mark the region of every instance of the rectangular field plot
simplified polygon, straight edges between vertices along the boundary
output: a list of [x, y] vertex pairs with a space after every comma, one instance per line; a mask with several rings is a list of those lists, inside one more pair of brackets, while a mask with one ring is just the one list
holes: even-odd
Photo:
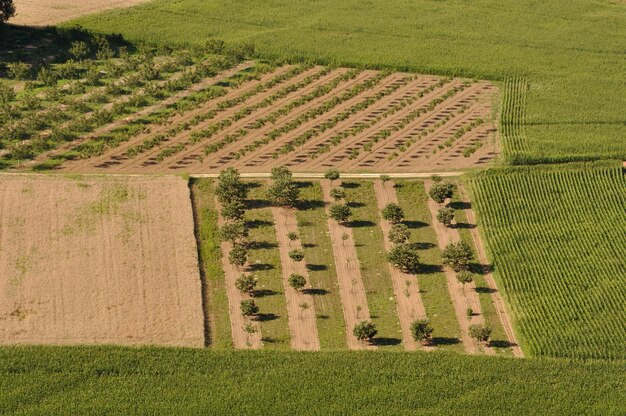
[[0, 344], [153, 344], [200, 347], [204, 345], [204, 334], [201, 290], [191, 207], [187, 182], [177, 177], [147, 179], [141, 178], [47, 177], [24, 175], [7, 175], [0, 178]]
[[409, 172], [454, 170], [487, 165], [498, 153], [492, 108], [498, 88], [490, 82], [404, 73], [302, 65], [288, 65], [280, 67], [266, 67], [255, 76], [238, 83], [218, 82], [221, 92], [212, 99], [201, 101], [196, 105], [182, 105], [168, 116], [145, 121], [135, 120], [127, 123], [144, 123], [121, 142], [99, 140], [103, 144], [97, 154], [87, 153], [80, 146], [49, 165], [68, 172], [118, 172], [127, 173], [168, 172], [212, 173], [233, 166], [243, 172], [267, 172], [274, 166], [282, 165], [299, 172], [321, 172], [333, 166], [344, 171]]

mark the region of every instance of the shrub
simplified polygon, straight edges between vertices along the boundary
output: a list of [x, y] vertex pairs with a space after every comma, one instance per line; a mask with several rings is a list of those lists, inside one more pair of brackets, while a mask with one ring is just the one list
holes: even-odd
[[249, 299], [247, 299], [240, 302], [240, 310], [242, 315], [247, 317], [256, 315], [259, 311], [259, 308], [254, 301], [255, 300]]
[[346, 191], [340, 188], [332, 188], [330, 192], [330, 196], [336, 201], [338, 201], [345, 198], [346, 196]]
[[452, 183], [446, 182], [436, 182], [431, 186], [429, 193], [430, 197], [437, 203], [443, 203], [446, 198], [452, 197], [455, 187]]
[[457, 279], [460, 283], [465, 284], [470, 283], [474, 281], [474, 277], [472, 273], [466, 270], [462, 270], [456, 274]]
[[344, 204], [335, 204], [330, 207], [329, 212], [329, 216], [334, 220], [340, 223], [344, 223], [348, 221], [352, 213], [348, 205]]
[[468, 269], [470, 261], [474, 258], [474, 253], [467, 243], [460, 241], [456, 243], [451, 243], [446, 246], [442, 254], [442, 260], [443, 264], [451, 267], [455, 271], [457, 272]]
[[383, 183], [383, 184], [390, 180], [391, 179], [389, 175], [382, 175], [381, 174], [380, 179]]
[[389, 232], [388, 238], [392, 243], [397, 244], [401, 244], [407, 242], [409, 239], [411, 234], [409, 228], [404, 224], [393, 224]]
[[0, 0], [0, 24], [2, 24], [9, 20], [9, 19], [15, 15], [15, 7], [13, 3], [13, 0]]
[[450, 208], [442, 208], [438, 210], [437, 216], [437, 220], [441, 223], [447, 226], [451, 224], [454, 219], [455, 213], [454, 209]]
[[299, 237], [297, 233], [295, 232], [289, 232], [287, 235], [287, 236], [290, 241], [294, 241], [299, 239]]
[[326, 171], [324, 175], [325, 179], [327, 179], [331, 181], [331, 183], [332, 185], [332, 181], [336, 180], [340, 178], [340, 174], [338, 170], [334, 169], [330, 169]]
[[417, 250], [409, 244], [398, 244], [387, 253], [387, 260], [395, 267], [406, 273], [416, 274], [419, 270], [419, 256]]
[[257, 284], [257, 279], [251, 275], [241, 274], [239, 278], [235, 281], [235, 287], [242, 292], [246, 293], [253, 294]]
[[412, 323], [410, 327], [410, 331], [412, 336], [415, 341], [423, 342], [430, 338], [433, 331], [433, 329], [430, 325], [430, 321], [427, 319], [423, 319], [421, 320], [417, 320]]
[[492, 331], [489, 327], [485, 325], [474, 324], [469, 326], [469, 335], [474, 339], [480, 342], [485, 342], [489, 341]]
[[394, 203], [390, 203], [382, 209], [382, 215], [384, 219], [392, 223], [392, 224], [396, 224], [400, 222], [404, 219], [404, 213], [402, 209], [398, 204]]
[[363, 321], [355, 325], [353, 329], [353, 335], [359, 340], [371, 340], [378, 332], [375, 326], [372, 322], [367, 321]]
[[230, 242], [234, 244], [244, 239], [248, 236], [248, 230], [244, 222], [240, 220], [224, 224], [220, 230], [220, 236], [222, 240]]
[[247, 250], [243, 246], [239, 245], [235, 245], [230, 251], [229, 256], [229, 262], [235, 266], [240, 267], [244, 265], [247, 261]]
[[89, 46], [85, 42], [81, 41], [72, 42], [70, 49], [68, 50], [69, 54], [73, 56], [76, 59], [80, 61], [84, 58], [88, 56], [90, 52]]
[[299, 274], [293, 273], [289, 276], [288, 281], [289, 285], [296, 290], [299, 290], [303, 288], [306, 284], [306, 278]]
[[16, 94], [13, 88], [3, 83], [0, 83], [0, 105], [5, 106], [7, 105], [16, 98]]
[[305, 255], [303, 251], [298, 249], [293, 249], [295, 250], [291, 250], [288, 255], [293, 261], [298, 262], [302, 261], [303, 260]]
[[30, 65], [22, 62], [14, 62], [7, 65], [8, 69], [8, 74], [10, 78], [18, 80], [23, 80], [27, 79], [30, 71], [31, 67]]
[[51, 86], [55, 85], [57, 80], [55, 74], [51, 69], [44, 66], [45, 67], [41, 67], [38, 73], [37, 80], [46, 86]]

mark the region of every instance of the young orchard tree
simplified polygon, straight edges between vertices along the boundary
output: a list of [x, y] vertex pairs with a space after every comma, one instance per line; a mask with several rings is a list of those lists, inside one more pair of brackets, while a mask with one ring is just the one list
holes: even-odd
[[245, 212], [245, 205], [242, 201], [238, 200], [232, 200], [222, 205], [221, 213], [224, 218], [228, 220], [242, 220], [243, 216]]
[[348, 205], [344, 204], [333, 204], [329, 209], [329, 216], [334, 220], [340, 223], [345, 224], [349, 219], [352, 213]]
[[463, 285], [471, 283], [474, 281], [474, 277], [472, 273], [467, 270], [462, 270], [456, 274], [457, 280]]
[[414, 340], [420, 342], [424, 342], [428, 340], [431, 336], [433, 330], [428, 319], [423, 319], [419, 320], [413, 321], [410, 327], [410, 331], [412, 336]]
[[304, 258], [305, 255], [303, 251], [298, 249], [294, 249], [296, 250], [291, 250], [288, 254], [291, 259], [296, 262], [301, 262]]
[[247, 293], [252, 297], [257, 284], [257, 279], [251, 275], [241, 274], [239, 278], [235, 281], [235, 286], [239, 291], [243, 293]]
[[467, 243], [461, 241], [448, 244], [443, 251], [442, 256], [442, 263], [450, 267], [457, 272], [468, 269], [470, 261], [474, 258], [474, 253]]
[[242, 267], [247, 261], [247, 250], [243, 246], [239, 245], [235, 245], [230, 251], [229, 256], [229, 262], [234, 265], [238, 267]]
[[353, 329], [353, 334], [358, 340], [362, 341], [366, 340], [371, 341], [375, 336], [378, 332], [375, 326], [372, 322], [368, 321], [362, 321], [355, 325]]
[[21, 62], [14, 62], [7, 65], [8, 70], [8, 74], [10, 78], [18, 80], [27, 80], [31, 67], [31, 65]]
[[15, 7], [13, 1], [14, 0], [0, 0], [0, 25], [3, 24], [15, 15]]
[[274, 181], [291, 180], [293, 175], [291, 171], [286, 167], [282, 166], [278, 167], [275, 167], [271, 169], [271, 171], [270, 178]]
[[443, 203], [447, 198], [451, 198], [453, 194], [455, 188], [454, 184], [447, 182], [435, 182], [431, 187], [429, 193], [430, 197], [437, 203]]
[[490, 338], [492, 331], [489, 327], [485, 325], [474, 324], [469, 326], [469, 333], [470, 337], [480, 342], [488, 342]]
[[340, 178], [340, 174], [338, 170], [334, 169], [330, 169], [326, 171], [324, 175], [325, 179], [331, 180], [330, 181], [332, 186], [332, 182]]
[[77, 42], [72, 42], [71, 46], [69, 50], [69, 54], [73, 56], [76, 60], [81, 61], [90, 54], [90, 50], [86, 42], [80, 41], [75, 41]]
[[289, 276], [288, 281], [289, 285], [295, 290], [299, 290], [305, 287], [306, 283], [306, 278], [299, 274], [293, 273]]
[[295, 241], [299, 239], [299, 237], [297, 233], [295, 232], [289, 232], [287, 235], [288, 239], [291, 241]]
[[238, 220], [240, 221], [235, 221], [224, 224], [220, 230], [220, 236], [223, 241], [231, 242], [233, 244], [239, 243], [247, 238], [249, 233], [244, 221]]
[[439, 208], [437, 215], [437, 219], [438, 221], [446, 226], [450, 226], [450, 225], [454, 219], [455, 213], [454, 209], [450, 208], [441, 208], [440, 210]]
[[289, 179], [280, 179], [275, 181], [267, 188], [267, 196], [273, 206], [281, 206], [292, 207], [296, 206], [299, 196], [299, 189], [296, 183], [293, 182]]
[[259, 308], [254, 301], [254, 300], [250, 299], [247, 299], [240, 302], [240, 310], [242, 315], [248, 317], [254, 316], [259, 313]]
[[399, 244], [406, 243], [409, 239], [411, 234], [409, 229], [407, 225], [403, 224], [396, 224], [392, 225], [388, 235], [388, 240], [395, 244]]
[[218, 179], [218, 183], [215, 192], [220, 203], [224, 205], [234, 201], [242, 202], [247, 198], [248, 188], [245, 183], [241, 181], [239, 172], [234, 168], [230, 167], [220, 172]]
[[404, 213], [402, 209], [398, 204], [394, 203], [388, 203], [382, 210], [382, 217], [386, 220], [394, 224], [400, 223], [404, 218]]
[[391, 179], [389, 175], [382, 175], [381, 174], [380, 179], [383, 183], [384, 185], [387, 182]]
[[388, 261], [395, 267], [406, 273], [413, 274], [418, 274], [420, 264], [419, 261], [419, 256], [417, 250], [409, 244], [404, 244], [398, 244], [391, 249], [387, 254]]
[[16, 99], [16, 94], [13, 88], [3, 83], [0, 83], [0, 107], [5, 107], [9, 106], [10, 102]]
[[332, 188], [330, 192], [330, 195], [336, 202], [345, 198], [346, 196], [346, 191], [340, 188]]

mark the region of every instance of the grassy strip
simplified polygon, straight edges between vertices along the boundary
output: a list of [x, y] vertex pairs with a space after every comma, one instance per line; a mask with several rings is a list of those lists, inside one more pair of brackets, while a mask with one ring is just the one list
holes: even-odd
[[379, 218], [376, 198], [372, 181], [343, 182], [346, 193], [346, 200], [350, 202], [352, 209], [351, 225], [367, 297], [370, 315], [378, 330], [377, 345], [385, 349], [397, 350], [403, 348], [401, 344], [402, 336], [397, 314], [395, 299], [384, 246], [382, 230], [379, 226]]
[[282, 280], [282, 272], [280, 258], [271, 210], [267, 206], [265, 195], [266, 183], [257, 183], [252, 188], [249, 195], [249, 209], [246, 213], [245, 219], [250, 229], [249, 239], [251, 246], [248, 250], [248, 260], [252, 268], [254, 275], [258, 278], [257, 293], [255, 300], [260, 309], [260, 318], [261, 331], [263, 338], [264, 348], [277, 349], [290, 349], [290, 338], [286, 302]]
[[297, 215], [300, 238], [304, 248], [310, 282], [315, 291], [314, 298], [317, 320], [318, 333], [322, 350], [329, 349], [346, 349], [345, 324], [333, 256], [332, 244], [329, 236], [328, 231], [321, 187], [318, 182], [304, 182], [301, 188], [301, 195], [302, 203], [297, 211]]
[[[470, 269], [474, 274], [474, 278], [483, 316], [486, 324], [492, 329], [491, 344], [497, 353], [512, 355], [512, 351], [508, 346], [508, 340], [495, 307], [493, 300], [484, 276], [484, 270], [476, 259], [470, 265]], [[468, 221], [457, 189], [454, 194], [450, 206], [455, 209], [455, 219], [459, 226], [458, 230], [462, 241], [466, 242], [476, 254], [477, 252], [471, 234], [470, 228], [468, 228]]]
[[219, 229], [217, 224], [218, 214], [214, 204], [213, 185], [211, 179], [190, 179], [190, 185], [194, 215], [196, 239], [198, 243], [199, 263], [202, 281], [203, 299], [203, 304], [205, 315], [205, 339], [211, 348], [218, 349], [232, 348], [232, 338], [228, 308], [228, 301], [226, 293], [224, 273], [221, 266], [221, 255]]
[[624, 413], [623, 393], [625, 381], [623, 366], [605, 363], [572, 364], [555, 360], [523, 360], [441, 353], [339, 352], [312, 353], [253, 351], [217, 351], [191, 349], [88, 347], [1, 347], [0, 352], [0, 407], [4, 414], [37, 415], [43, 414], [68, 415], [101, 413], [127, 415], [142, 414], [167, 415], [196, 414], [232, 415], [337, 415], [341, 414], [376, 415], [386, 414], [411, 415], [493, 414], [528, 415], [616, 415]]
[[446, 278], [441, 269], [441, 252], [438, 247], [436, 234], [431, 225], [431, 215], [427, 205], [427, 195], [422, 181], [398, 181], [396, 185], [399, 202], [405, 213], [405, 222], [412, 231], [412, 242], [418, 243], [420, 248], [420, 259], [423, 265], [423, 271], [418, 277], [422, 299], [428, 316], [434, 329], [433, 339], [439, 348], [463, 352], [463, 347], [459, 339], [460, 329], [448, 290]]

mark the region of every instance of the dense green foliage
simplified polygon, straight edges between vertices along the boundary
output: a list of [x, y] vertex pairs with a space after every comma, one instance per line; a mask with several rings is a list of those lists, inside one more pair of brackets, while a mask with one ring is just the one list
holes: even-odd
[[514, 311], [518, 330], [524, 349], [532, 355], [557, 357], [626, 359], [626, 335], [623, 312], [626, 299], [626, 245], [624, 241], [624, 208], [626, 204], [626, 184], [622, 170], [617, 163], [563, 165], [550, 167], [514, 168], [477, 173], [471, 181], [480, 215], [482, 228], [490, 247], [497, 274]]
[[338, 2], [333, 0], [283, 2], [278, 0], [225, 2], [213, 0], [159, 0], [130, 10], [119, 10], [78, 20], [87, 27], [106, 32], [122, 33], [132, 39], [203, 44], [209, 37], [221, 38], [230, 43], [252, 42], [263, 57], [308, 58], [345, 64], [404, 68], [417, 71], [492, 79], [525, 78], [528, 82], [525, 140], [521, 156], [526, 161], [553, 159], [605, 157], [626, 157], [626, 127], [623, 110], [626, 106], [622, 71], [626, 66], [626, 14], [620, 1], [554, 0], [539, 2], [528, 0], [433, 1], [429, 0], [362, 1], [352, 0]]
[[625, 413], [623, 393], [626, 384], [623, 368], [601, 363], [573, 365], [564, 362], [539, 360], [520, 360], [436, 353], [347, 352], [343, 353], [248, 352], [223, 352], [199, 350], [137, 348], [9, 348], [0, 348], [0, 407], [4, 414], [44, 414], [67, 415], [103, 413], [110, 414], [215, 414], [224, 415], [317, 414], [321, 415], [338, 414], [378, 415], [385, 414], [435, 415], [452, 414], [483, 414], [487, 406], [492, 414], [555, 414], [616, 415]]

